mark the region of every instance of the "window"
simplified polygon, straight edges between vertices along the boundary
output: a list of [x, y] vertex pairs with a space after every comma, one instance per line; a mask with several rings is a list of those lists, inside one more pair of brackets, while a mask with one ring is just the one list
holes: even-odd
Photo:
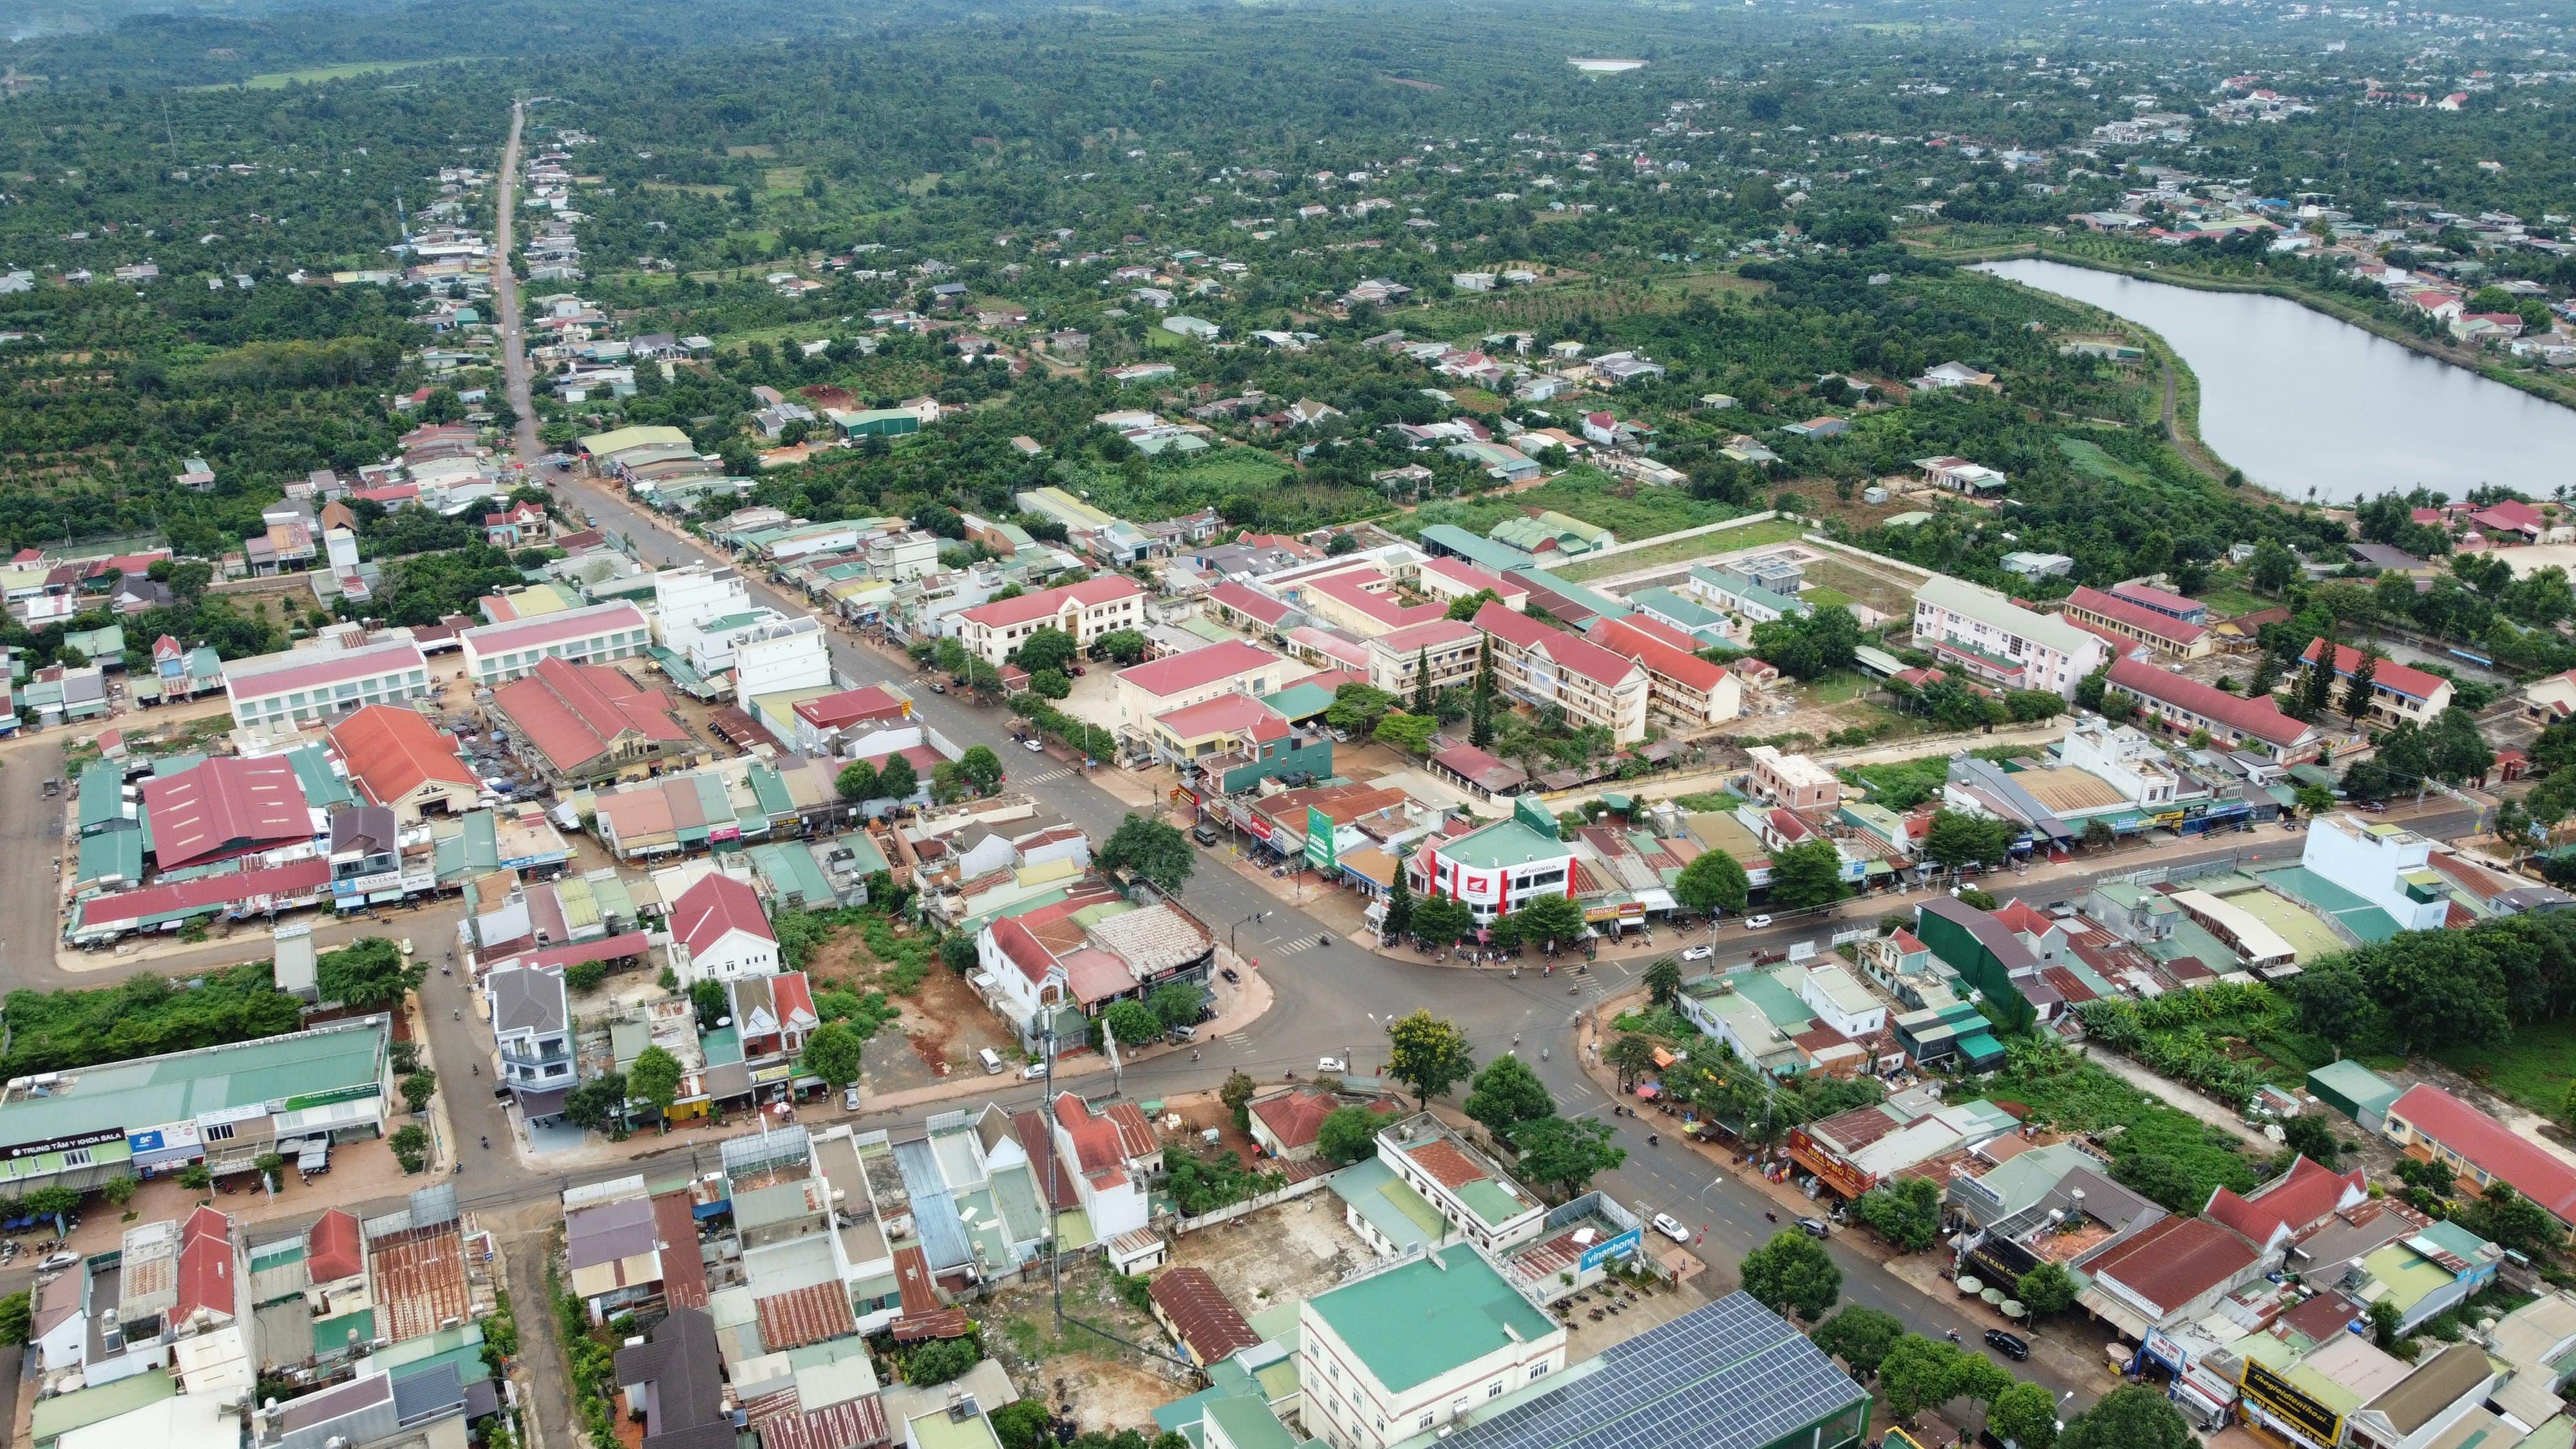
[[1430, 1412], [1425, 1412], [1418, 1417], [1417, 1424], [1417, 1430], [1428, 1430], [1433, 1426], [1434, 1414]]
[[236, 1128], [230, 1123], [205, 1126], [202, 1130], [202, 1138], [207, 1141], [220, 1141], [233, 1139]]
[[1503, 1392], [1505, 1386], [1504, 1381], [1498, 1380], [1489, 1386], [1486, 1397], [1490, 1399], [1498, 1396]]
[[1550, 1369], [1546, 1362], [1541, 1362], [1531, 1365], [1528, 1376], [1529, 1380], [1534, 1381], [1546, 1375]]

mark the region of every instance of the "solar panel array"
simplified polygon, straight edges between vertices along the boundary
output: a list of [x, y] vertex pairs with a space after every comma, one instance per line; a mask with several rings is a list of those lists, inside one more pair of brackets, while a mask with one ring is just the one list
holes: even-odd
[[1738, 1292], [1607, 1350], [1589, 1373], [1568, 1377], [1559, 1389], [1450, 1436], [1443, 1449], [1660, 1449], [1687, 1444], [1695, 1449], [1757, 1449], [1865, 1401], [1867, 1394], [1822, 1351], [1747, 1294]]

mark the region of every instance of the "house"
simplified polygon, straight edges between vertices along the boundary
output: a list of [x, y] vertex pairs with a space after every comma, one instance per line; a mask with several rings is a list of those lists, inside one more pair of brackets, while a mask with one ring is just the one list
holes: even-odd
[[513, 730], [518, 754], [553, 782], [567, 786], [640, 779], [665, 768], [692, 761], [703, 753], [697, 742], [671, 714], [663, 692], [639, 688], [618, 670], [548, 657], [528, 677], [511, 681], [494, 691], [490, 712]]
[[1634, 659], [1647, 671], [1649, 707], [1694, 727], [1733, 719], [1744, 713], [1742, 681], [1728, 669], [1698, 655], [1699, 640], [1642, 613], [1618, 619], [1605, 616], [1592, 620], [1586, 629], [1591, 639], [1614, 652]]
[[1954, 456], [1939, 456], [1913, 460], [1924, 472], [1926, 481], [1933, 486], [1973, 496], [2002, 491], [2009, 481], [2004, 473]]
[[1145, 589], [1124, 575], [1107, 575], [980, 605], [956, 615], [955, 635], [969, 652], [998, 668], [1028, 636], [1040, 629], [1053, 629], [1070, 636], [1078, 648], [1086, 647], [1105, 633], [1142, 628]]
[[564, 1097], [577, 1082], [572, 1037], [572, 1020], [561, 970], [515, 964], [492, 969], [483, 982], [497, 1047], [496, 1073], [500, 1083], [511, 1089], [527, 1122], [536, 1123], [561, 1115]]
[[2205, 625], [2191, 623], [2122, 596], [2079, 585], [2060, 607], [2064, 616], [2097, 630], [2141, 643], [2169, 658], [2183, 660], [2206, 658], [2215, 648], [2215, 637]]
[[1938, 574], [1915, 591], [1914, 643], [1941, 658], [1944, 668], [1957, 667], [1982, 682], [2007, 689], [2045, 690], [2071, 701], [2080, 682], [2101, 665], [2108, 652], [2101, 640], [2062, 618], [2026, 610], [1997, 591]]
[[1803, 755], [1781, 753], [1775, 746], [1756, 745], [1746, 751], [1751, 764], [1751, 785], [1760, 798], [1793, 810], [1829, 810], [1841, 801], [1842, 786], [1837, 774]]
[[750, 886], [721, 872], [711, 872], [681, 894], [670, 910], [672, 944], [670, 965], [684, 986], [703, 980], [730, 980], [747, 976], [775, 975], [780, 969], [780, 948], [758, 897]]
[[643, 1418], [642, 1449], [733, 1449], [736, 1432], [726, 1401], [722, 1356], [715, 1322], [704, 1307], [679, 1307], [651, 1331], [649, 1342], [631, 1343], [615, 1352], [614, 1371], [629, 1412]]
[[1978, 387], [1993, 389], [1996, 384], [1996, 375], [1980, 371], [1962, 362], [1950, 361], [1930, 368], [1916, 379], [1917, 386], [1944, 390], [1962, 387]]
[[1444, 1421], [1453, 1426], [1483, 1400], [1501, 1397], [1564, 1371], [1567, 1330], [1528, 1301], [1484, 1254], [1461, 1242], [1403, 1259], [1308, 1298], [1298, 1310], [1304, 1423], [1335, 1449], [1383, 1449], [1433, 1432]]
[[[1268, 1156], [1281, 1161], [1294, 1162], [1312, 1160], [1317, 1153], [1320, 1129], [1324, 1119], [1344, 1105], [1354, 1105], [1339, 1094], [1320, 1087], [1298, 1086], [1256, 1100], [1249, 1105], [1250, 1134]], [[1396, 1114], [1401, 1108], [1389, 1099], [1377, 1098], [1361, 1104], [1382, 1115]]]
[[2413, 1157], [2446, 1162], [2475, 1190], [2502, 1181], [2549, 1215], [2562, 1235], [2576, 1233], [2576, 1168], [2431, 1083], [2412, 1086], [2387, 1107], [2383, 1134]]
[[1164, 1269], [1148, 1286], [1149, 1307], [1155, 1318], [1194, 1365], [1206, 1368], [1242, 1350], [1258, 1346], [1262, 1341], [1203, 1267], [1183, 1266]]
[[2399, 930], [2417, 931], [2443, 929], [2453, 903], [2450, 879], [2429, 865], [2433, 842], [2399, 825], [2370, 822], [2348, 812], [2340, 811], [2311, 820], [2301, 865], [2316, 876], [2360, 897], [2386, 914]]
[[1823, 416], [1785, 426], [1780, 430], [1793, 436], [1808, 439], [1818, 439], [1839, 436], [1850, 432], [1850, 423], [1839, 417]]
[[1506, 692], [1535, 707], [1554, 704], [1563, 708], [1568, 719], [1581, 726], [1599, 725], [1609, 730], [1615, 744], [1634, 744], [1644, 739], [1649, 688], [1648, 670], [1638, 660], [1495, 603], [1487, 601], [1474, 616], [1473, 625], [1493, 641], [1497, 680]]
[[1160, 1140], [1135, 1104], [1120, 1100], [1098, 1105], [1062, 1091], [1051, 1102], [1052, 1147], [1056, 1162], [1073, 1168], [1073, 1189], [1095, 1233], [1109, 1239], [1146, 1227], [1148, 1184], [1164, 1170]]
[[[2455, 689], [2448, 679], [2383, 658], [2373, 661], [2369, 717], [2388, 723], [2410, 722], [2426, 727], [2450, 704]], [[2317, 668], [2327, 648], [2333, 649], [2332, 669], [2340, 682], [2348, 684], [2366, 657], [2359, 651], [2321, 638], [2313, 640], [2301, 656], [2301, 663], [2311, 669]]]
[[2092, 1258], [2083, 1266], [2092, 1282], [2079, 1293], [2078, 1302], [2127, 1336], [2141, 1339], [2152, 1330], [2195, 1320], [2212, 1309], [2226, 1295], [2262, 1273], [2272, 1257], [2230, 1229], [2206, 1218], [2165, 1216]]
[[1230, 693], [1272, 694], [1309, 672], [1304, 667], [1241, 640], [1231, 640], [1119, 670], [1115, 677], [1115, 708], [1119, 729], [1125, 738], [1143, 742], [1152, 739], [1154, 717]]
[[415, 826], [426, 815], [463, 814], [475, 807], [481, 782], [459, 755], [453, 736], [440, 730], [414, 708], [375, 704], [360, 709], [329, 730], [330, 744], [361, 793], [372, 803], [391, 809], [398, 823]]
[[1574, 895], [1574, 850], [1561, 840], [1555, 817], [1540, 799], [1525, 796], [1516, 801], [1510, 816], [1454, 837], [1427, 839], [1405, 862], [1410, 887], [1418, 899], [1436, 892], [1467, 905], [1480, 924], [1503, 912], [1517, 910], [1539, 895]]
[[2206, 730], [2213, 740], [2231, 750], [2256, 752], [2279, 766], [2315, 761], [2332, 741], [2325, 731], [2284, 714], [2271, 697], [2256, 699], [2230, 694], [2141, 660], [2122, 657], [2111, 662], [2105, 684], [2139, 701], [2143, 717], [2174, 733], [2191, 734]]

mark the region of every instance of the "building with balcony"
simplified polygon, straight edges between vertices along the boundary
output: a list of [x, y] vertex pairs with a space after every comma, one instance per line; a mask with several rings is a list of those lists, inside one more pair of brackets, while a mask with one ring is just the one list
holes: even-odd
[[1559, 706], [1572, 727], [1605, 727], [1616, 745], [1634, 744], [1644, 739], [1649, 688], [1648, 670], [1639, 661], [1489, 601], [1475, 615], [1474, 626], [1493, 641], [1497, 682], [1505, 692], [1534, 707]]
[[352, 648], [310, 647], [230, 662], [224, 670], [224, 684], [235, 724], [246, 728], [326, 722], [371, 704], [393, 703], [430, 696], [432, 692], [425, 656], [407, 637]]
[[[2427, 725], [2450, 704], [2455, 690], [2450, 680], [2381, 657], [2373, 662], [2370, 718], [2389, 724], [2404, 722]], [[2360, 651], [2321, 638], [2311, 642], [2300, 658], [2308, 669], [2318, 668], [2327, 648], [2333, 651], [2332, 667], [2338, 680], [2336, 702], [2340, 707], [2343, 689], [2348, 686], [2364, 658]]]
[[1070, 636], [1078, 647], [1086, 647], [1105, 633], [1143, 628], [1145, 589], [1124, 575], [1107, 575], [975, 606], [956, 615], [953, 633], [969, 652], [998, 668], [1032, 634], [1040, 629], [1054, 629]]
[[2445, 922], [2451, 905], [2451, 881], [2428, 864], [2433, 842], [2399, 825], [2370, 823], [2348, 812], [2338, 812], [2312, 820], [2302, 857], [2302, 867], [2385, 911], [2402, 930], [2439, 930]]
[[1484, 637], [1472, 624], [1443, 617], [1367, 638], [1370, 684], [1410, 702], [1418, 688], [1421, 675], [1427, 669], [1433, 691], [1472, 684]]
[[2102, 640], [2061, 617], [2034, 613], [1998, 592], [1938, 574], [1915, 591], [1914, 644], [1938, 657], [1945, 668], [1956, 668], [1991, 686], [2051, 692], [2071, 701], [2081, 680], [2099, 668], [2110, 653]]
[[1437, 1433], [1441, 1424], [1454, 1425], [1479, 1407], [1565, 1370], [1567, 1330], [1521, 1295], [1492, 1261], [1469, 1245], [1451, 1244], [1396, 1263], [1307, 1299], [1300, 1310], [1302, 1418], [1332, 1449], [1380, 1449]]
[[1558, 823], [1543, 801], [1525, 795], [1515, 800], [1512, 815], [1458, 837], [1425, 841], [1405, 863], [1411, 891], [1420, 899], [1436, 891], [1466, 904], [1479, 924], [1491, 920], [1498, 912], [1515, 911], [1539, 895], [1575, 895], [1573, 848], [1561, 840]]
[[2141, 659], [2123, 657], [2111, 660], [2106, 685], [2139, 702], [2142, 717], [2173, 733], [2189, 735], [2205, 730], [2213, 742], [2231, 750], [2256, 752], [2278, 766], [2311, 762], [2340, 737], [2286, 715], [2270, 697], [2257, 699], [2229, 694]]
[[2204, 625], [2192, 623], [2119, 595], [2080, 586], [2061, 604], [2061, 614], [2094, 630], [2145, 645], [2170, 659], [2206, 658], [2215, 648], [2215, 635]]
[[1732, 720], [1743, 713], [1743, 683], [1730, 669], [1698, 656], [1699, 641], [1679, 629], [1639, 612], [1624, 618], [1597, 617], [1586, 627], [1590, 638], [1615, 653], [1636, 660], [1647, 672], [1649, 708], [1692, 727]]
[[566, 986], [560, 969], [508, 965], [491, 971], [483, 983], [497, 1046], [498, 1080], [511, 1090], [528, 1122], [538, 1122], [561, 1115], [564, 1097], [577, 1082]]
[[466, 674], [482, 688], [528, 676], [547, 658], [596, 664], [642, 655], [652, 643], [651, 628], [641, 610], [631, 603], [613, 602], [465, 630], [458, 636]]

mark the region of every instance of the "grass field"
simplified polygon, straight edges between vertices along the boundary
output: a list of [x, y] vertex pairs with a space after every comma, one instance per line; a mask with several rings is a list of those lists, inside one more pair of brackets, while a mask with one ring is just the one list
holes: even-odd
[[[254, 75], [239, 83], [245, 89], [281, 89], [293, 84], [315, 84], [373, 74], [390, 73], [421, 66], [482, 59], [474, 56], [449, 56], [402, 61], [350, 62]], [[208, 90], [226, 88], [219, 86], [202, 86], [189, 89]]]
[[[1536, 488], [1488, 497], [1428, 503], [1390, 525], [1408, 537], [1435, 523], [1450, 523], [1482, 536], [1496, 523], [1531, 509], [1553, 510], [1606, 529], [1619, 539], [1645, 539], [1738, 516], [1740, 510], [1725, 504], [1697, 499], [1676, 490], [1622, 483], [1590, 467], [1576, 467]], [[1622, 562], [1633, 555], [1617, 555], [1610, 573], [1648, 565]]]
[[[1646, 570], [1796, 540], [1808, 530], [1805, 524], [1777, 517], [1735, 528], [1683, 538], [1569, 566], [1556, 572], [1576, 582], [1641, 572]], [[1832, 602], [1849, 602], [1838, 595]]]
[[2056, 440], [2059, 448], [2073, 466], [2082, 472], [2101, 480], [2144, 484], [2151, 481], [2143, 473], [2113, 458], [2097, 445], [2087, 440], [2060, 435]]
[[2576, 1082], [2576, 1021], [2562, 1020], [2518, 1026], [2509, 1041], [2496, 1047], [2456, 1048], [2439, 1054], [2439, 1060], [2495, 1092], [2538, 1114], [2563, 1121], [2571, 1082]]

